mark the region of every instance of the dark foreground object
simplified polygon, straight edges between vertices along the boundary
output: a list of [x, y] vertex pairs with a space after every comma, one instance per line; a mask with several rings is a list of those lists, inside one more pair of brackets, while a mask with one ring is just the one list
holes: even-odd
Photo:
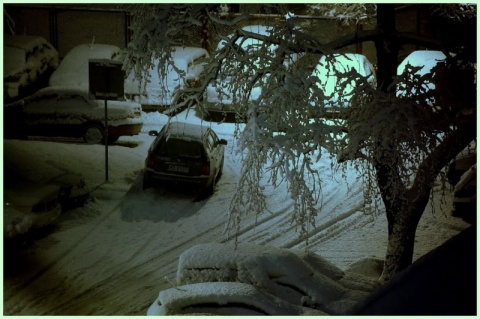
[[374, 293], [351, 314], [358, 315], [471, 315], [477, 315], [477, 296], [476, 288], [477, 280], [476, 273], [477, 269], [476, 260], [476, 227], [470, 227], [441, 246], [417, 260], [412, 266], [395, 276], [387, 283]]

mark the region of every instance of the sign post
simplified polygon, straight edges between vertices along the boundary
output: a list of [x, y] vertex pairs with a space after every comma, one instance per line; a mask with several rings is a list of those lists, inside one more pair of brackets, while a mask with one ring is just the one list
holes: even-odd
[[105, 110], [104, 127], [104, 136], [103, 141], [105, 145], [105, 181], [108, 182], [108, 115], [107, 100], [124, 100], [124, 81], [125, 73], [122, 69], [123, 63], [121, 62], [105, 59], [89, 59], [89, 97], [93, 99], [104, 99]]

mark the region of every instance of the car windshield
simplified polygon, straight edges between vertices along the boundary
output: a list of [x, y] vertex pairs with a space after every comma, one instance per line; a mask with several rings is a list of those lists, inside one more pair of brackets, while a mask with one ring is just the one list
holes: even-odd
[[166, 156], [173, 157], [171, 156], [194, 158], [202, 158], [202, 150], [203, 148], [201, 143], [197, 141], [192, 141], [181, 139], [174, 138], [170, 138], [162, 143], [161, 143], [159, 149], [158, 147], [157, 155], [162, 156]]

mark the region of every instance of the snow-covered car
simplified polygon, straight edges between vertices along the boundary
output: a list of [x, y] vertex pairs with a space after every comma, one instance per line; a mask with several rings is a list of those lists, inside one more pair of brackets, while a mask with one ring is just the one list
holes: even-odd
[[[90, 99], [87, 91], [62, 87], [47, 87], [26, 98], [6, 106], [7, 114], [15, 114], [18, 118], [12, 120], [18, 121], [21, 132], [24, 136], [47, 136], [60, 137], [83, 138], [86, 143], [100, 143], [105, 142], [105, 101]], [[141, 114], [141, 107], [138, 103], [123, 101], [108, 101], [107, 105], [108, 135], [108, 142], [113, 143], [121, 136], [129, 136], [139, 134], [143, 125]]]
[[150, 131], [150, 134], [156, 137], [149, 149], [145, 163], [145, 167], [143, 175], [143, 189], [162, 183], [169, 182], [189, 184], [201, 190], [206, 194], [210, 194], [214, 192], [216, 183], [221, 176], [223, 171], [224, 157], [224, 152], [227, 141], [223, 139], [219, 139], [216, 133], [210, 127], [193, 124], [177, 122], [166, 123], [159, 133], [156, 131]]
[[348, 107], [354, 94], [357, 94], [356, 89], [360, 84], [366, 80], [373, 88], [376, 84], [376, 77], [374, 68], [371, 62], [363, 55], [355, 53], [336, 53], [332, 55], [323, 55], [316, 66], [312, 73], [312, 77], [316, 79], [315, 85], [320, 91], [318, 95], [315, 91], [311, 89], [311, 99], [310, 104], [313, 108], [319, 103], [324, 103], [326, 108]]
[[225, 316], [230, 315], [234, 316], [249, 315], [258, 316], [271, 315], [282, 316], [307, 315], [318, 316], [327, 315], [324, 311], [294, 305], [245, 283], [233, 282], [211, 282], [207, 283], [200, 283], [180, 286], [165, 290], [160, 292], [158, 297], [152, 305], [147, 309], [147, 316], [172, 315], [218, 315]]
[[28, 35], [4, 35], [3, 66], [4, 90], [4, 102], [9, 103], [32, 93], [48, 84], [48, 79], [54, 70], [58, 67], [59, 61], [58, 52], [48, 41], [41, 37]]
[[174, 103], [176, 99], [181, 98], [179, 95], [182, 88], [198, 86], [198, 81], [204, 69], [204, 64], [209, 56], [208, 51], [202, 48], [196, 47], [173, 47], [171, 53], [174, 66], [170, 65], [166, 65], [163, 70], [159, 70], [159, 59], [152, 60], [152, 65], [149, 69], [148, 78], [139, 80], [135, 75], [134, 69], [129, 73], [125, 81], [124, 90], [126, 98], [140, 103], [144, 109], [152, 109], [157, 110], [162, 108], [169, 107]]
[[61, 213], [61, 206], [58, 200], [60, 190], [58, 186], [50, 184], [37, 184], [24, 179], [19, 175], [7, 170], [4, 173], [4, 210], [8, 213], [4, 215], [4, 236], [13, 237], [27, 232], [31, 228], [38, 228], [52, 224]]
[[89, 88], [89, 69], [88, 67], [90, 59], [105, 59], [117, 61], [121, 61], [121, 50], [118, 46], [103, 44], [81, 44], [71, 49], [65, 56], [56, 70], [52, 74], [49, 81], [49, 86], [55, 87], [60, 86], [80, 89], [88, 92]]
[[[428, 91], [435, 89], [436, 85], [430, 80], [425, 78], [424, 76], [432, 72], [433, 68], [446, 59], [446, 55], [441, 51], [429, 50], [418, 50], [411, 53], [403, 60], [397, 68], [397, 76], [401, 77], [398, 84], [396, 93], [399, 98], [410, 98]], [[428, 105], [433, 105], [434, 101], [434, 97], [429, 97], [427, 101]], [[413, 78], [414, 75], [419, 78]]]
[[456, 156], [448, 165], [446, 169], [446, 176], [449, 183], [454, 187], [460, 180], [461, 176], [475, 164], [476, 164], [476, 141], [472, 141], [469, 145]]
[[192, 246], [180, 255], [177, 270], [177, 287], [161, 291], [156, 300], [150, 307], [147, 314], [152, 315], [210, 314], [223, 315], [343, 315], [359, 302], [363, 300], [380, 285], [376, 280], [353, 273], [346, 273], [322, 257], [311, 252], [291, 250], [270, 246], [241, 243], [234, 247], [228, 244], [209, 243]]
[[[233, 92], [234, 90], [230, 84], [236, 75], [232, 72], [238, 72], [240, 68], [239, 64], [235, 61], [226, 61], [227, 66], [223, 65], [224, 69], [222, 73], [226, 73], [226, 76], [211, 82], [207, 86], [203, 102], [206, 110], [210, 113], [220, 113], [225, 115], [237, 113], [238, 109], [236, 105], [237, 96], [247, 93], [238, 91]], [[244, 51], [254, 52], [262, 49], [263, 45], [261, 40], [241, 37], [235, 41]], [[273, 28], [265, 25], [248, 25], [241, 29], [247, 32], [256, 33], [264, 36], [268, 36], [273, 32]], [[260, 85], [252, 87], [249, 93], [249, 101], [254, 101], [258, 99], [262, 91]], [[248, 62], [256, 65], [250, 69], [244, 72], [254, 72], [252, 69], [263, 68], [265, 62], [261, 58]], [[289, 65], [298, 59], [300, 55], [293, 53], [285, 60], [285, 64]], [[268, 52], [274, 55], [279, 46], [273, 44], [267, 47]], [[226, 40], [220, 40], [215, 51], [220, 51], [226, 44]], [[227, 37], [233, 37], [233, 34]], [[232, 71], [226, 71], [227, 69]]]
[[458, 183], [455, 185], [453, 195], [453, 207], [452, 216], [459, 217], [470, 223], [476, 223], [476, 217], [477, 212], [476, 203], [476, 162], [462, 175]]
[[62, 207], [62, 210], [82, 205], [88, 198], [90, 193], [90, 189], [86, 184], [84, 177], [82, 175], [61, 169], [56, 168], [51, 162], [51, 164], [44, 162], [43, 158], [32, 152], [25, 151], [22, 147], [18, 147], [18, 141], [12, 140], [4, 140], [3, 146], [4, 156], [4, 172], [10, 172], [10, 174], [16, 174], [22, 178], [38, 185], [52, 184], [59, 187], [59, 195], [58, 200]]
[[473, 141], [463, 150], [447, 165], [446, 172], [447, 181], [453, 186], [453, 205], [452, 216], [459, 217], [470, 223], [476, 222], [476, 149], [476, 141]]

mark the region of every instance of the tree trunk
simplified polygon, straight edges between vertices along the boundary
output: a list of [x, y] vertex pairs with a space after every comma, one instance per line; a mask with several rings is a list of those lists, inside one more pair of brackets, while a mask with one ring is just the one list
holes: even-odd
[[411, 211], [391, 212], [387, 212], [387, 216], [391, 216], [393, 215], [397, 217], [389, 218], [388, 229], [388, 241], [386, 254], [383, 272], [380, 279], [383, 281], [387, 281], [396, 273], [405, 269], [412, 263], [414, 249], [416, 230], [423, 211], [424, 210], [417, 207], [404, 208]]

